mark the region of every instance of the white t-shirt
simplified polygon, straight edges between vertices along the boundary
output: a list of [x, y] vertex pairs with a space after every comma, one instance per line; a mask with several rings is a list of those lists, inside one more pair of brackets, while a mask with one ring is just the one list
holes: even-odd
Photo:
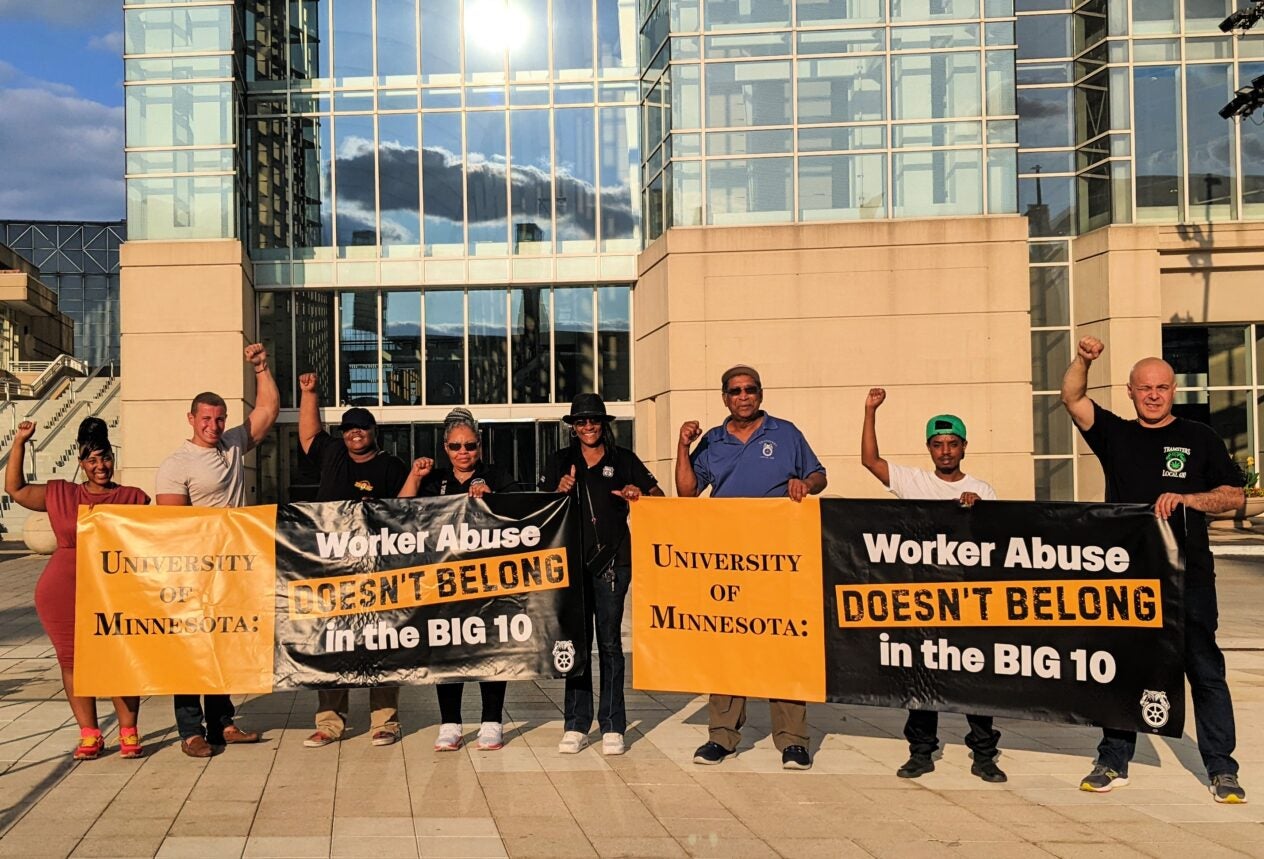
[[159, 466], [155, 480], [156, 495], [168, 494], [187, 495], [190, 505], [200, 507], [240, 507], [246, 504], [243, 457], [253, 445], [248, 423], [225, 431], [215, 448], [205, 448], [187, 440]]
[[928, 470], [907, 467], [888, 463], [889, 478], [890, 482], [889, 491], [900, 499], [911, 500], [957, 500], [964, 492], [972, 492], [978, 495], [980, 499], [993, 501], [998, 499], [990, 484], [965, 474], [960, 481], [951, 482], [940, 479], [935, 473]]

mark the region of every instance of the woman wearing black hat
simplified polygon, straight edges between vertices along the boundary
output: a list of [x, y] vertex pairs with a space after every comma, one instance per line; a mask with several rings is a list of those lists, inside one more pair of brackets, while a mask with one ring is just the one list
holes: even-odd
[[[552, 455], [541, 481], [541, 489], [575, 495], [580, 511], [585, 597], [589, 609], [588, 632], [590, 650], [594, 619], [600, 667], [600, 703], [597, 716], [603, 736], [602, 751], [608, 755], [619, 755], [625, 751], [626, 710], [624, 702], [624, 661], [621, 634], [624, 605], [631, 578], [631, 560], [627, 505], [645, 494], [663, 496], [655, 477], [631, 450], [616, 446], [610, 432], [611, 418], [598, 394], [577, 394], [564, 421], [571, 426], [572, 444]], [[591, 664], [582, 674], [565, 679], [565, 734], [558, 747], [561, 753], [574, 754], [586, 747], [593, 716]]]

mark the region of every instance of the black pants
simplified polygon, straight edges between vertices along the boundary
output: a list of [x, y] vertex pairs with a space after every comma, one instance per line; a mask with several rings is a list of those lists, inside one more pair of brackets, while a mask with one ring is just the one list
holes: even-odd
[[230, 696], [217, 694], [209, 694], [204, 696], [192, 695], [174, 695], [174, 707], [176, 723], [182, 740], [197, 736], [204, 737], [211, 745], [223, 745], [223, 728], [233, 724], [235, 712]]
[[[1215, 589], [1213, 585], [1187, 587], [1185, 594], [1185, 642], [1184, 667], [1191, 689], [1198, 746], [1208, 776], [1238, 773], [1238, 765], [1232, 756], [1236, 743], [1235, 723], [1230, 692], [1226, 681], [1225, 660], [1214, 638], [1218, 623], [1218, 609]], [[1125, 776], [1135, 751], [1136, 732], [1104, 728], [1102, 739], [1098, 746], [1098, 762]]]
[[[937, 732], [939, 712], [923, 710], [909, 710], [904, 729], [904, 735], [910, 746], [910, 755], [929, 758], [939, 747]], [[1000, 732], [993, 729], [993, 716], [966, 715], [970, 731], [964, 738], [965, 745], [975, 754], [975, 760], [987, 760], [997, 757]]]
[[[501, 722], [507, 687], [507, 683], [503, 681], [486, 681], [479, 683], [482, 702], [481, 722]], [[462, 724], [461, 705], [464, 683], [444, 683], [437, 685], [436, 692], [440, 708], [441, 722]]]
[[[590, 654], [594, 635], [594, 620], [600, 676], [599, 705], [597, 719], [602, 733], [626, 733], [626, 709], [624, 693], [625, 669], [621, 635], [624, 606], [631, 578], [631, 566], [616, 566], [613, 585], [585, 571], [585, 599], [588, 611], [585, 647]], [[587, 733], [591, 728], [593, 717], [593, 699], [592, 660], [582, 673], [567, 677], [565, 685], [565, 730]]]

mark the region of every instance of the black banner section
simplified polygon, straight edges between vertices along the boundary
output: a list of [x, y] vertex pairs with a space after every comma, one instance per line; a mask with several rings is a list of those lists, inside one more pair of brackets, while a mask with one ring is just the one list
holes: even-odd
[[1182, 588], [1183, 555], [1173, 529], [1183, 534], [1184, 523], [1179, 513], [1168, 523], [1156, 519], [1150, 506], [1132, 505], [978, 502], [971, 510], [950, 502], [869, 501], [821, 500], [826, 620], [826, 693], [828, 701], [1041, 719], [1181, 736], [1184, 719]]
[[466, 496], [284, 505], [278, 508], [276, 526], [277, 579], [274, 689], [411, 685], [463, 680], [507, 680], [556, 678], [584, 669], [587, 659], [581, 566], [568, 547], [576, 524], [568, 497], [526, 493], [491, 495], [479, 500]]

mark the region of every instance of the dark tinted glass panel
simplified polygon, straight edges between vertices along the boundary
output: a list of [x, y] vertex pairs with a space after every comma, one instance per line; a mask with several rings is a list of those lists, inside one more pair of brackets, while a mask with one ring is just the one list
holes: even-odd
[[598, 335], [600, 370], [600, 395], [607, 401], [627, 401], [631, 399], [631, 380], [630, 351], [631, 345], [630, 290], [627, 286], [598, 287]]
[[460, 290], [426, 292], [424, 296], [425, 320], [426, 400], [428, 405], [450, 405], [464, 402], [465, 389], [464, 376], [464, 294]]
[[550, 401], [550, 292], [546, 287], [511, 290], [511, 334], [513, 403], [541, 403]]
[[334, 304], [336, 293], [329, 291], [307, 291], [295, 293], [296, 359], [296, 369], [299, 374], [310, 372], [317, 374], [319, 398], [322, 404], [333, 404]]
[[508, 403], [507, 382], [508, 335], [507, 324], [507, 292], [503, 290], [471, 290], [468, 295], [470, 374], [470, 403]]
[[285, 408], [295, 407], [294, 383], [295, 379], [292, 334], [293, 321], [292, 316], [293, 297], [290, 293], [274, 292], [259, 293], [259, 330], [260, 341], [268, 352], [269, 361], [281, 395], [281, 406]]
[[381, 355], [383, 378], [383, 402], [387, 405], [421, 405], [421, 294], [415, 291], [382, 292], [382, 344]]
[[378, 331], [377, 292], [372, 290], [342, 292], [340, 298], [340, 351], [341, 382], [340, 387], [343, 405], [378, 406]]
[[569, 402], [577, 393], [595, 391], [593, 327], [593, 289], [589, 287], [554, 288], [555, 316], [554, 340], [557, 351], [556, 359], [555, 396], [557, 402]]

